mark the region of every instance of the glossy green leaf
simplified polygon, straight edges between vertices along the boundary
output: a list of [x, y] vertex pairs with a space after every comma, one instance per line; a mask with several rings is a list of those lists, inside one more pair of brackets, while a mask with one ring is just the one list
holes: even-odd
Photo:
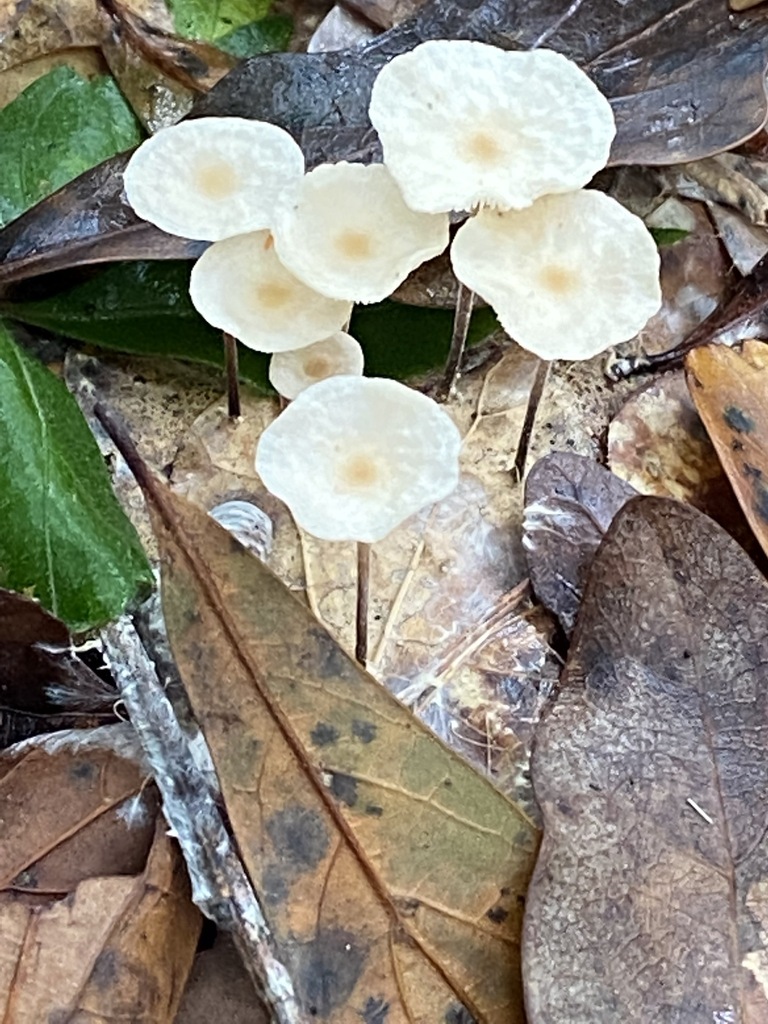
[[141, 140], [141, 130], [129, 106], [111, 78], [103, 76], [88, 80], [66, 66], [60, 66], [37, 80], [0, 112], [0, 225], [8, 222], [80, 174], [117, 153], [134, 147]]
[[213, 41], [233, 31], [260, 19], [267, 14], [271, 0], [170, 0], [169, 5], [172, 11], [176, 31], [184, 37]]
[[151, 571], [135, 530], [116, 501], [100, 451], [75, 401], [61, 381], [16, 345], [7, 330], [0, 325], [0, 586], [29, 594], [76, 632], [96, 627], [118, 616], [133, 597], [152, 584]]
[[[194, 309], [188, 295], [190, 263], [169, 261], [117, 263], [97, 273], [83, 283], [35, 302], [7, 304], [2, 308], [7, 316], [83, 341], [119, 351], [179, 358], [220, 367], [224, 365], [221, 333], [208, 325]], [[409, 306], [391, 301], [357, 308], [353, 314], [351, 330], [364, 348], [367, 374], [405, 379], [441, 366], [447, 356], [453, 319], [452, 311]], [[240, 377], [261, 390], [267, 390], [268, 357], [240, 346]], [[476, 311], [470, 330], [470, 344], [478, 342], [497, 327], [494, 315], [488, 308]]]
[[217, 39], [216, 44], [222, 50], [239, 58], [246, 58], [264, 53], [284, 51], [287, 47], [293, 31], [293, 23], [290, 17], [282, 15], [267, 15], [266, 17], [243, 26]]

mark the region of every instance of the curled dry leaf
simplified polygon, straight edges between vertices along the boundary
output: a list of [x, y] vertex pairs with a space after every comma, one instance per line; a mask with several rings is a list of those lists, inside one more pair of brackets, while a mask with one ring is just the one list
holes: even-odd
[[[244, 61], [197, 105], [194, 116], [241, 116], [269, 121], [289, 130], [301, 144], [309, 166], [341, 160], [367, 162], [379, 158], [377, 139], [367, 116], [370, 89], [379, 70], [392, 57], [428, 39], [468, 37], [516, 50], [544, 46], [564, 53], [582, 66], [612, 101], [619, 130], [610, 156], [613, 163], [673, 163], [697, 158], [731, 147], [761, 128], [767, 114], [763, 75], [766, 59], [765, 11], [748, 12], [727, 21], [720, 0], [700, 0], [693, 6], [680, 0], [655, 0], [618, 7], [611, 1], [571, 5], [565, 13], [537, 4], [520, 5], [514, 0], [462, 0], [454, 4], [431, 0], [410, 19], [363, 47], [338, 53], [266, 55]], [[97, 239], [104, 238], [114, 258], [183, 257], [190, 254], [152, 229], [144, 231], [121, 198], [120, 162], [116, 160], [86, 175], [0, 234], [1, 282], [92, 260]], [[98, 202], [92, 196], [107, 180], [109, 186]]]
[[743, 511], [764, 552], [768, 553], [768, 345], [758, 341], [748, 341], [740, 352], [723, 345], [706, 346], [692, 351], [686, 359], [686, 375], [691, 395]]
[[486, 1024], [522, 1021], [521, 984], [517, 954], [522, 904], [538, 836], [528, 817], [424, 729], [403, 706], [341, 650], [314, 617], [267, 568], [204, 513], [155, 481], [124, 439], [121, 446], [151, 505], [164, 567], [163, 602], [171, 642], [192, 705], [212, 753], [233, 831], [304, 1013], [322, 1021], [339, 1022], [390, 1009], [389, 1020], [441, 1020], [461, 1003]]
[[568, 452], [556, 452], [537, 460], [526, 479], [523, 542], [526, 551], [531, 581], [537, 598], [557, 616], [567, 634], [573, 630], [589, 568], [599, 545], [612, 520], [621, 507], [638, 493], [634, 488], [589, 458]]
[[525, 939], [526, 998], [530, 1024], [614, 1024], [618, 1021], [729, 1022], [747, 1024], [768, 1019], [768, 841], [765, 827], [768, 775], [765, 747], [768, 728], [768, 593], [764, 581], [738, 545], [702, 513], [665, 499], [639, 498], [628, 503], [617, 516], [597, 556], [588, 582], [576, 636], [558, 698], [539, 728], [533, 764], [535, 790], [543, 810], [545, 834], [526, 908]]
[[133, 759], [136, 747], [130, 728], [119, 726], [47, 740], [47, 745], [15, 747], [0, 758], [0, 797], [3, 809], [3, 842], [0, 854], [0, 927], [3, 937], [3, 955], [0, 959], [0, 1006], [12, 1024], [36, 1024], [41, 1020], [114, 1019], [130, 1008], [131, 1019], [168, 1024], [173, 1020], [197, 942], [201, 918], [189, 900], [188, 883], [181, 858], [157, 814], [155, 791], [145, 786], [144, 772]]

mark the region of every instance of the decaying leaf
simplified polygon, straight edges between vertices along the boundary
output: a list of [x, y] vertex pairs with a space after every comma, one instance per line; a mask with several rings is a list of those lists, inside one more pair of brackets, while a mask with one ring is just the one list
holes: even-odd
[[573, 630], [589, 568], [598, 546], [619, 509], [637, 493], [635, 489], [588, 457], [567, 452], [556, 452], [537, 460], [526, 479], [523, 544], [526, 550], [531, 581], [538, 599], [558, 616], [567, 634]]
[[412, 715], [341, 650], [312, 615], [268, 569], [203, 512], [158, 484], [124, 442], [122, 447], [149, 500], [163, 557], [165, 615], [176, 660], [215, 762], [229, 819], [304, 1012], [315, 1019], [337, 1022], [380, 1016], [388, 1006], [388, 1022], [441, 1021], [463, 1004], [483, 1023], [522, 1021], [521, 987], [517, 949], [523, 897], [537, 843], [537, 831], [525, 815], [427, 731]]
[[4, 938], [0, 955], [0, 1007], [8, 1024], [38, 1024], [43, 1020], [132, 1019], [171, 1024], [196, 945], [201, 919], [189, 900], [188, 884], [180, 856], [157, 815], [156, 797], [135, 760], [136, 744], [130, 728], [118, 726], [48, 739], [45, 744], [13, 748], [0, 758], [0, 798], [3, 811], [3, 842], [0, 848], [0, 929]]
[[639, 498], [628, 503], [617, 516], [594, 562], [561, 691], [538, 731], [533, 764], [535, 789], [544, 813], [545, 835], [528, 898], [525, 928], [526, 999], [530, 1024], [615, 1024], [619, 1021], [755, 1024], [768, 1018], [768, 842], [765, 824], [768, 772], [765, 750], [768, 725], [768, 592], [764, 581], [738, 545], [702, 513], [665, 499]]
[[768, 345], [758, 341], [748, 341], [740, 352], [723, 345], [706, 346], [693, 351], [686, 357], [686, 374], [691, 395], [747, 520], [764, 551], [768, 554]]
[[[338, 53], [265, 55], [247, 60], [213, 89], [195, 109], [195, 116], [241, 116], [271, 121], [289, 130], [303, 146], [309, 168], [325, 161], [349, 160], [366, 162], [379, 157], [377, 140], [366, 111], [373, 79], [387, 60], [426, 39], [459, 37], [485, 40], [515, 50], [545, 45], [565, 53], [583, 66], [613, 103], [619, 131], [610, 157], [613, 163], [673, 163], [697, 158], [732, 146], [760, 129], [767, 115], [763, 76], [766, 59], [765, 11], [747, 12], [729, 21], [720, 0], [700, 0], [695, 4], [657, 0], [620, 7], [608, 0], [599, 5], [578, 3], [552, 10], [548, 5], [518, 4], [516, 0], [462, 0], [454, 4], [431, 0], [410, 19], [363, 47]], [[89, 261], [99, 237], [110, 240], [112, 258], [182, 257], [188, 254], [179, 241], [159, 240], [157, 230], [143, 232], [122, 198], [121, 162], [115, 161], [84, 176], [67, 191], [44, 201], [39, 210], [0, 235], [1, 282]], [[127, 231], [130, 249], [121, 250], [119, 238]], [[103, 190], [100, 203], [90, 198], [95, 189]]]

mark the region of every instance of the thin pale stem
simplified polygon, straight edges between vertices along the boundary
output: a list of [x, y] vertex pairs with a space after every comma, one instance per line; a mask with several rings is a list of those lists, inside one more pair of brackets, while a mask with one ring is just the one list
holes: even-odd
[[474, 303], [475, 293], [458, 281], [458, 288], [451, 343], [441, 382], [437, 389], [435, 396], [436, 400], [443, 402], [448, 398], [457, 378], [466, 347], [467, 337]]
[[356, 611], [356, 635], [355, 656], [357, 661], [364, 667], [366, 666], [368, 651], [368, 612], [370, 573], [370, 543], [357, 542], [357, 588]]
[[224, 334], [225, 364], [227, 383], [228, 413], [231, 418], [238, 418], [241, 414], [241, 408], [239, 384], [237, 338], [225, 332]]

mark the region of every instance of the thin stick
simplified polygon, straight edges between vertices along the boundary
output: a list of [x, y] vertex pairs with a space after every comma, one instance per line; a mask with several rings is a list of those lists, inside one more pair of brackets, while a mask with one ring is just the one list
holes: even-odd
[[551, 362], [540, 360], [536, 370], [532, 387], [530, 393], [524, 421], [512, 471], [515, 481], [523, 481], [524, 473], [534, 424], [536, 416], [550, 370]]
[[450, 349], [445, 366], [442, 380], [437, 389], [435, 395], [437, 401], [444, 402], [448, 397], [456, 381], [465, 350], [467, 337], [475, 296], [474, 292], [459, 281]]
[[225, 351], [225, 365], [227, 381], [228, 413], [231, 418], [238, 418], [241, 414], [238, 368], [238, 361], [237, 338], [225, 332], [223, 336]]
[[357, 661], [364, 667], [366, 666], [368, 650], [368, 608], [370, 573], [370, 543], [357, 542], [357, 589], [356, 612], [356, 635], [355, 656]]

